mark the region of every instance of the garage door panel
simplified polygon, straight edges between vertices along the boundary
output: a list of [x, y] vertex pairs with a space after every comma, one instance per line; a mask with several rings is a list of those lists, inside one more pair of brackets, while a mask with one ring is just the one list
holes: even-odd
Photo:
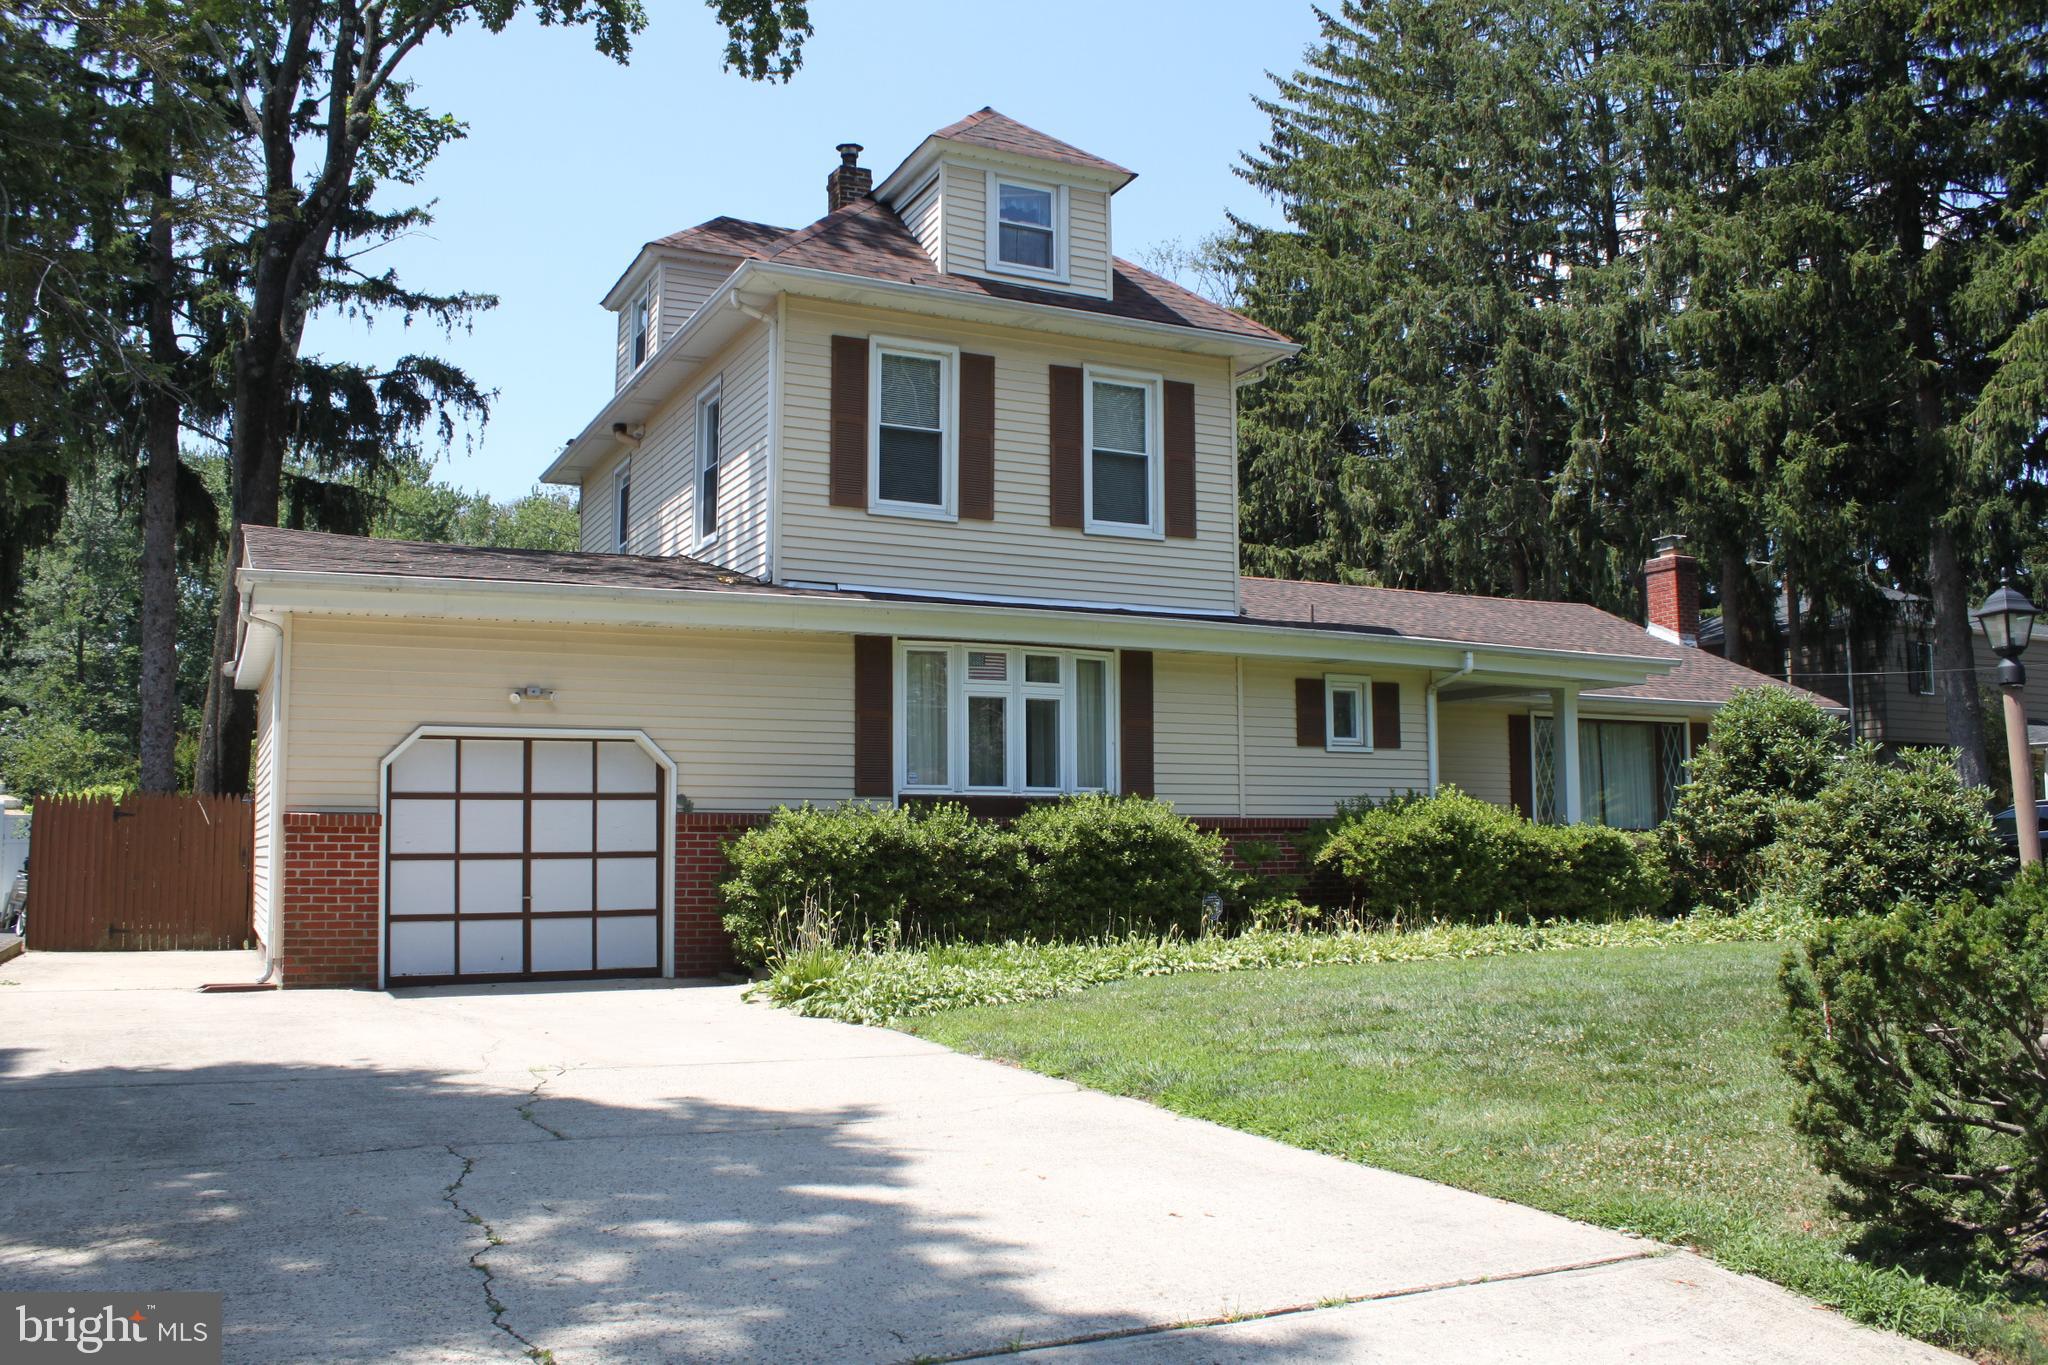
[[536, 859], [532, 865], [532, 908], [533, 913], [587, 912], [593, 909], [594, 871], [592, 859]]
[[392, 976], [440, 976], [452, 974], [454, 970], [454, 922], [446, 920], [422, 922], [394, 921], [389, 928], [389, 944]]
[[532, 804], [532, 844], [534, 852], [591, 852], [597, 801], [585, 800], [535, 800]]
[[536, 918], [531, 924], [532, 970], [538, 973], [550, 973], [588, 971], [593, 969], [593, 918], [585, 916], [556, 919]]
[[660, 969], [664, 787], [661, 767], [635, 743], [609, 740], [468, 737], [420, 739], [390, 764], [387, 788], [386, 906], [388, 973], [395, 982], [654, 972]]
[[390, 803], [390, 851], [399, 854], [432, 853], [452, 853], [455, 849], [455, 803], [451, 800], [393, 799]]
[[602, 852], [654, 852], [657, 846], [652, 840], [658, 838], [654, 800], [610, 800], [599, 803], [597, 819], [597, 849]]
[[651, 916], [602, 917], [598, 920], [597, 943], [597, 966], [599, 970], [616, 970], [652, 967], [658, 964], [657, 919]]
[[460, 864], [460, 910], [463, 915], [523, 913], [525, 901], [525, 861], [518, 859], [466, 860]]
[[395, 917], [419, 915], [445, 915], [455, 913], [455, 862], [451, 859], [397, 861], [392, 864], [389, 881], [391, 913]]
[[612, 858], [599, 860], [597, 875], [597, 909], [601, 911], [652, 910], [659, 905], [656, 872], [657, 861], [653, 858]]
[[507, 920], [465, 921], [460, 927], [460, 975], [493, 975], [524, 972], [524, 919]]
[[526, 742], [522, 740], [466, 740], [461, 741], [461, 790], [465, 792], [519, 792], [525, 790], [526, 776], [525, 758]]

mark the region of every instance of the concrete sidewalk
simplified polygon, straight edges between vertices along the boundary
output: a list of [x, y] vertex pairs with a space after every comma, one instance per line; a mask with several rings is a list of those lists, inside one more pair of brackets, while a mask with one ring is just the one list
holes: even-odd
[[[1191, 1360], [1930, 1361], [1954, 1357], [1856, 1326], [1782, 1292], [1639, 1240], [1447, 1188], [1322, 1157], [880, 1031], [799, 1019], [741, 1001], [737, 988], [660, 984], [198, 995], [199, 982], [254, 979], [242, 954], [26, 955], [1, 972], [0, 1147], [15, 1200], [0, 1219], [0, 1288], [224, 1290], [230, 1360], [512, 1361], [545, 1349], [558, 1361], [675, 1360], [884, 1361], [984, 1355], [1028, 1346], [1075, 1359]], [[1229, 1318], [1233, 1325], [1164, 1332], [1175, 1324]]]

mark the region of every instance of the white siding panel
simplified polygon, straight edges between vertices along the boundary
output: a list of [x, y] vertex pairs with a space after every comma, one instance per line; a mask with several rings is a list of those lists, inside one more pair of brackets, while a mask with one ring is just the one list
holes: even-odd
[[731, 268], [687, 263], [670, 259], [663, 263], [656, 330], [659, 341], [665, 342], [731, 274]]
[[[614, 474], [623, 456], [614, 456], [584, 478], [579, 494], [579, 549], [593, 553], [613, 553], [616, 547], [614, 536]], [[633, 500], [637, 504], [637, 493]]]
[[277, 669], [275, 665], [258, 693], [256, 702], [257, 730], [253, 780], [253, 816], [252, 873], [253, 923], [259, 941], [268, 942], [276, 882], [270, 824], [277, 797], [275, 780], [277, 753], [275, 718]]
[[[680, 793], [704, 811], [766, 810], [785, 802], [843, 800], [852, 787], [852, 645], [849, 637], [340, 618], [302, 618], [294, 622], [290, 672], [288, 809], [367, 810], [378, 806], [378, 766], [383, 755], [420, 724], [642, 728], [678, 763]], [[514, 708], [506, 701], [509, 688], [528, 682], [557, 689], [552, 704]]]
[[1399, 681], [1402, 693], [1402, 748], [1348, 753], [1295, 745], [1295, 679], [1331, 672], [1357, 673], [1355, 666], [1245, 660], [1247, 813], [1251, 815], [1320, 816], [1332, 813], [1338, 800], [1367, 794], [1378, 797], [1425, 790], [1428, 778], [1422, 674], [1383, 670], [1372, 673], [1373, 682]]
[[1155, 787], [1157, 795], [1189, 815], [1226, 815], [1238, 812], [1236, 694], [1236, 662], [1231, 656], [1161, 653], [1154, 658]]
[[906, 206], [902, 216], [904, 221], [932, 261], [942, 269], [946, 268], [942, 251], [944, 224], [944, 197], [941, 186], [941, 177], [934, 177], [930, 187]]
[[[1227, 362], [1107, 344], [1074, 342], [1023, 331], [1001, 331], [791, 300], [784, 343], [782, 579], [1018, 597], [1130, 604], [1235, 613], [1237, 580], [1233, 503], [1235, 449]], [[888, 517], [828, 505], [830, 338], [836, 333], [929, 339], [991, 354], [996, 358], [995, 520], [951, 522]], [[1196, 385], [1197, 538], [1156, 540], [1096, 535], [1049, 526], [1049, 366], [1087, 363], [1139, 369]]]
[[[1027, 283], [1035, 287], [1107, 297], [1112, 293], [1111, 261], [1112, 255], [1110, 194], [1104, 190], [1067, 186], [1068, 221], [1067, 228], [1068, 273], [1066, 283], [988, 271], [988, 166], [969, 162], [947, 161], [943, 169], [945, 268], [951, 272]], [[1058, 183], [1058, 174], [1049, 167], [1044, 173], [1012, 172], [1042, 182]]]
[[1508, 707], [1440, 700], [1438, 719], [1440, 751], [1439, 779], [1471, 795], [1502, 806], [1511, 805], [1508, 739]]

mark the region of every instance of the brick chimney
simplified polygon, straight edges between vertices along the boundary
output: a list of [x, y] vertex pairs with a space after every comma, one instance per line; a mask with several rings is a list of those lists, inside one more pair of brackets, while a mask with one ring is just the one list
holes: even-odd
[[1654, 539], [1656, 553], [1643, 565], [1648, 632], [1660, 639], [1690, 647], [1697, 647], [1700, 617], [1700, 597], [1698, 564], [1696, 559], [1681, 552], [1686, 537], [1680, 535], [1663, 535]]
[[836, 147], [842, 162], [828, 174], [828, 213], [870, 196], [873, 183], [871, 170], [858, 166], [858, 158], [863, 148], [861, 144], [845, 143]]

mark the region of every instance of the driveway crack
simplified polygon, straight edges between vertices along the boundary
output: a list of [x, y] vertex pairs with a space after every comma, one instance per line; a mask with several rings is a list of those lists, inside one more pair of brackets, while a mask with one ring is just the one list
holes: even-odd
[[490, 1314], [492, 1326], [517, 1342], [527, 1358], [543, 1365], [556, 1365], [553, 1351], [540, 1347], [505, 1320], [507, 1306], [495, 1295], [495, 1273], [485, 1255], [492, 1248], [504, 1245], [505, 1241], [485, 1219], [461, 1201], [461, 1189], [477, 1163], [477, 1158], [466, 1155], [450, 1145], [445, 1149], [462, 1164], [455, 1180], [444, 1188], [442, 1198], [468, 1224], [482, 1230], [486, 1247], [469, 1255], [467, 1264], [480, 1275], [485, 1304]]
[[551, 1074], [545, 1074], [548, 1068], [536, 1067], [530, 1070], [537, 1077], [525, 1099], [516, 1107], [516, 1111], [522, 1119], [559, 1141], [568, 1140], [567, 1134], [543, 1122], [536, 1116], [535, 1106], [541, 1097], [540, 1093], [545, 1086], [569, 1072], [572, 1067], [559, 1065], [554, 1067]]

